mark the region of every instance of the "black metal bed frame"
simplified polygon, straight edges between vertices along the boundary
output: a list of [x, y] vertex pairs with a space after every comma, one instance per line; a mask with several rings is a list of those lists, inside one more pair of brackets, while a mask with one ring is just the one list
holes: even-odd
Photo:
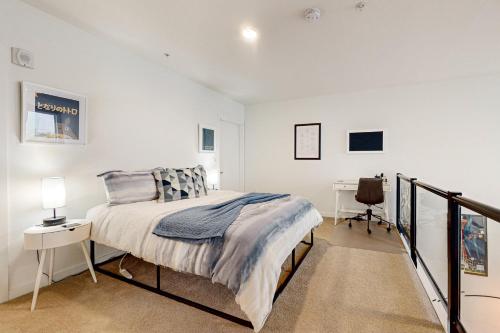
[[[105, 269], [101, 267], [119, 259], [122, 255], [114, 257], [99, 263], [95, 263], [95, 242], [91, 240], [90, 243], [91, 261], [95, 271], [99, 272], [119, 280], [133, 285], [192, 307], [249, 328], [254, 328], [250, 321], [243, 319], [194, 301], [165, 291], [161, 289], [161, 269], [160, 265], [156, 265], [156, 287], [145, 284], [136, 280], [126, 278], [121, 275]], [[286, 287], [299, 267], [302, 263], [314, 244], [314, 236], [312, 228], [310, 234], [310, 242], [302, 240], [300, 243], [309, 245], [301, 257], [297, 258], [296, 257], [295, 247], [292, 251], [291, 256], [291, 270], [288, 274], [285, 279], [277, 288], [273, 298], [273, 303], [275, 302]]]

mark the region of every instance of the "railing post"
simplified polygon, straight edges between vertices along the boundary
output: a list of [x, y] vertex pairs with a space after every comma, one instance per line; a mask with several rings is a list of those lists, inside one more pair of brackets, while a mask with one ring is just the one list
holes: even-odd
[[456, 333], [460, 332], [459, 327], [460, 312], [461, 292], [461, 238], [461, 222], [460, 205], [453, 199], [457, 196], [461, 195], [461, 193], [455, 192], [448, 192], [448, 215], [447, 224], [448, 238], [447, 242], [448, 264], [448, 315], [449, 333]]
[[403, 232], [402, 227], [400, 223], [400, 178], [401, 173], [397, 173], [396, 176], [396, 225], [399, 232], [401, 233]]
[[417, 267], [417, 260], [416, 239], [417, 235], [416, 220], [416, 203], [417, 203], [416, 199], [417, 195], [416, 184], [416, 178], [411, 178], [410, 186], [410, 212], [411, 210], [410, 219], [410, 252], [411, 258], [414, 264], [415, 268]]

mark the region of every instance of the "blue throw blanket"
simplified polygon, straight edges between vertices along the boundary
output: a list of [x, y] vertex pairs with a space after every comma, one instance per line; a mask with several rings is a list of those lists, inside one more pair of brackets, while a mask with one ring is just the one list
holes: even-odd
[[210, 242], [217, 243], [221, 242], [227, 229], [237, 218], [245, 205], [265, 202], [290, 196], [288, 194], [250, 193], [241, 197], [219, 204], [194, 207], [183, 210], [166, 216], [160, 220], [153, 233], [159, 236], [187, 241], [194, 243], [201, 243]]

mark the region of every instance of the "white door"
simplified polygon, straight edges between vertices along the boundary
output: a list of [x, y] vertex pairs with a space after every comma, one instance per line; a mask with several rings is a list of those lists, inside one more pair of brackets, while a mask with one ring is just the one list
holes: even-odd
[[220, 150], [220, 185], [222, 190], [233, 190], [240, 191], [240, 135], [240, 126], [231, 122], [221, 121]]

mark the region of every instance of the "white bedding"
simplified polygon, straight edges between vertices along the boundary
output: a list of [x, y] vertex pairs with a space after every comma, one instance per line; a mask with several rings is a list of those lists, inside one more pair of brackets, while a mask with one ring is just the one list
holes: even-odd
[[[219, 203], [241, 196], [243, 193], [231, 191], [211, 191], [208, 196], [192, 199], [160, 203], [152, 201], [113, 206], [103, 205], [95, 207], [88, 211], [87, 217], [93, 221], [91, 239], [98, 243], [131, 253], [134, 256], [154, 264], [165, 266], [177, 271], [191, 273], [210, 278], [207, 255], [209, 254], [208, 244], [192, 244], [157, 236], [151, 233], [161, 218], [168, 214], [191, 207]], [[267, 245], [263, 254], [255, 266], [250, 276], [236, 296], [236, 301], [252, 323], [256, 332], [260, 330], [271, 310], [273, 298], [281, 271], [281, 266], [293, 249], [310, 230], [321, 223], [322, 219], [318, 211], [314, 208], [309, 211], [299, 220], [273, 241]], [[253, 215], [266, 206], [279, 205], [279, 199], [270, 202], [246, 206], [236, 221], [229, 227], [228, 232], [233, 228], [238, 228], [238, 223], [244, 220], [245, 215]], [[217, 282], [215, 278], [211, 281]]]

